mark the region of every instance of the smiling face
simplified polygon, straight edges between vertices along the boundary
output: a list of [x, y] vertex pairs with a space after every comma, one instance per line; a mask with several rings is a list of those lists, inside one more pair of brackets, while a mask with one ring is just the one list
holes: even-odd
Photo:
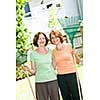
[[38, 47], [42, 46], [46, 46], [48, 43], [48, 39], [46, 35], [44, 35], [46, 34], [42, 32], [38, 32], [37, 35], [36, 33], [33, 39], [33, 42], [34, 46]]
[[60, 43], [63, 43], [63, 37], [61, 33], [62, 32], [56, 31], [51, 31], [50, 35], [48, 36], [50, 36], [50, 40], [52, 44], [57, 45]]
[[59, 45], [57, 44], [61, 43], [60, 38], [52, 34], [51, 35], [51, 40], [54, 45]]
[[41, 47], [45, 46], [46, 42], [45, 36], [42, 34], [40, 34], [37, 42], [38, 46]]

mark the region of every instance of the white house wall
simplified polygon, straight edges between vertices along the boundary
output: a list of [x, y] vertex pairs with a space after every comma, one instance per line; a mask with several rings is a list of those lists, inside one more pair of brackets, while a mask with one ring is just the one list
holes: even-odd
[[[66, 16], [70, 17], [73, 16], [80, 16], [80, 14], [78, 8], [77, 2], [78, 2], [80, 1], [78, 0], [61, 0], [63, 1], [63, 5], [65, 9], [65, 12]], [[82, 5], [82, 1], [84, 0], [81, 0], [79, 7], [80, 6]], [[78, 4], [79, 4], [80, 3], [78, 3]]]

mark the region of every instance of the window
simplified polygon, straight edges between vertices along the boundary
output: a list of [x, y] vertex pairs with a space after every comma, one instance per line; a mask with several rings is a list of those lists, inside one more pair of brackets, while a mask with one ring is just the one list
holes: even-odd
[[27, 1], [25, 4], [24, 10], [25, 8], [25, 17], [31, 17], [31, 13], [30, 9], [29, 4]]

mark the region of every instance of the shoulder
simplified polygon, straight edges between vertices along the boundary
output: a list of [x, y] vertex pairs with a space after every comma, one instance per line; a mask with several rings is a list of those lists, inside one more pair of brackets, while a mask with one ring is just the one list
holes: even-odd
[[56, 52], [56, 48], [55, 47], [52, 51], [53, 53]]
[[36, 51], [37, 50], [31, 50], [30, 53], [30, 55], [34, 55]]
[[69, 43], [65, 43], [62, 45], [66, 46], [70, 46], [71, 48], [71, 44]]
[[48, 47], [48, 52], [52, 54], [53, 50], [49, 48]]
[[66, 48], [69, 49], [67, 48], [72, 48], [71, 44], [69, 43], [67, 43], [63, 45], [65, 49]]
[[52, 51], [52, 49], [48, 48], [47, 47], [48, 51]]

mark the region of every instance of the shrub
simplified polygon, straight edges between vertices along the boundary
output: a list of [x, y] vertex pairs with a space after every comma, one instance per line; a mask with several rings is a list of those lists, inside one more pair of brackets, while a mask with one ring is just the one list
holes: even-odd
[[27, 50], [29, 47], [28, 37], [29, 35], [28, 29], [25, 27], [24, 22], [24, 17], [25, 13], [24, 10], [24, 6], [27, 1], [28, 0], [16, 0], [16, 80], [20, 79], [25, 78], [25, 75], [22, 71], [22, 67], [21, 67], [23, 63], [25, 63], [27, 60]]

